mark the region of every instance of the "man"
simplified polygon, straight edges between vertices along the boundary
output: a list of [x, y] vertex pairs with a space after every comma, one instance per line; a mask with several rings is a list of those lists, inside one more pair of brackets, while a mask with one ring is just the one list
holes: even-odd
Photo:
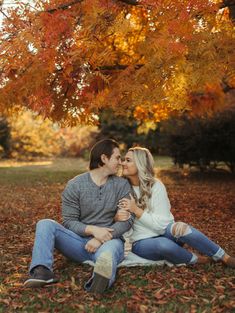
[[46, 219], [42, 220], [37, 223], [34, 246], [32, 256], [32, 261], [30, 267], [30, 278], [23, 283], [27, 287], [39, 287], [56, 282], [52, 269], [53, 263], [53, 254], [54, 248], [58, 249], [62, 254], [71, 259], [78, 262], [83, 262], [89, 260], [95, 263], [93, 274], [89, 281], [85, 285], [86, 290], [97, 293], [102, 293], [107, 288], [111, 286], [115, 280], [117, 265], [124, 259], [124, 243], [121, 235], [131, 228], [134, 219], [131, 215], [128, 221], [122, 222], [114, 222], [114, 217], [117, 211], [119, 200], [129, 195], [131, 188], [127, 180], [123, 178], [115, 176], [121, 163], [121, 157], [117, 142], [110, 139], [106, 139], [96, 143], [91, 150], [90, 157], [89, 171], [75, 177], [69, 181], [62, 195], [62, 206], [63, 226], [52, 220]]

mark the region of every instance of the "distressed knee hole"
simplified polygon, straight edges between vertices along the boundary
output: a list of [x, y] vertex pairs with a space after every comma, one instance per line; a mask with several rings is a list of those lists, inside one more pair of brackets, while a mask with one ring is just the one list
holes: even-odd
[[190, 234], [192, 232], [190, 226], [187, 224], [183, 222], [177, 222], [173, 224], [171, 230], [173, 236], [177, 238]]

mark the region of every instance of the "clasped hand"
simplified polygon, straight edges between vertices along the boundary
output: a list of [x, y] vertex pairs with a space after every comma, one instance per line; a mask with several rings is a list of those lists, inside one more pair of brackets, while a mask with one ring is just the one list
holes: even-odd
[[130, 199], [124, 198], [119, 201], [118, 207], [122, 210], [123, 210], [127, 211], [131, 213], [135, 213], [137, 208], [137, 206], [135, 200], [131, 194], [128, 195], [130, 195]]
[[90, 253], [95, 253], [98, 248], [103, 244], [95, 238], [93, 238], [89, 240], [85, 246], [85, 250]]
[[119, 201], [119, 203], [118, 207], [120, 208], [117, 212], [115, 216], [115, 221], [125, 221], [129, 219], [130, 217], [130, 213], [134, 213], [136, 218], [140, 218], [144, 212], [143, 209], [139, 208], [136, 204], [135, 200], [131, 194], [130, 195], [130, 199], [124, 198]]
[[112, 233], [114, 230], [112, 228], [104, 227], [92, 226], [92, 234], [96, 239], [102, 243], [103, 243], [112, 239], [113, 238]]
[[90, 253], [95, 253], [100, 246], [105, 242], [110, 240], [113, 238], [112, 233], [114, 230], [110, 228], [106, 227], [102, 227], [91, 225], [93, 226], [89, 226], [88, 225], [90, 234], [94, 236], [94, 238], [90, 239], [85, 246], [85, 250], [89, 252]]

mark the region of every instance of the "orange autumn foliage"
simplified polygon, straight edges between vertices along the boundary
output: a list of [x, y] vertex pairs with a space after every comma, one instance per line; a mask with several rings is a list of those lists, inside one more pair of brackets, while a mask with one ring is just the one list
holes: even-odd
[[[62, 123], [73, 125], [80, 123], [95, 124], [101, 110], [108, 108], [113, 110], [118, 115], [130, 116], [134, 113], [137, 119], [158, 121], [166, 118], [170, 115], [187, 111], [193, 114], [203, 114], [208, 111], [220, 110], [225, 104], [220, 86], [223, 80], [233, 89], [235, 76], [234, 65], [234, 27], [225, 9], [219, 10], [219, 1], [201, 0], [180, 1], [146, 0], [139, 1], [131, 0], [76, 0], [72, 2], [57, 0], [44, 1], [40, 0], [33, 5], [20, 4], [18, 8], [10, 9], [4, 18], [0, 40], [0, 112], [10, 113], [20, 107], [29, 107], [43, 116]], [[207, 94], [209, 84], [215, 92], [214, 96], [198, 105], [191, 98], [198, 94]]]

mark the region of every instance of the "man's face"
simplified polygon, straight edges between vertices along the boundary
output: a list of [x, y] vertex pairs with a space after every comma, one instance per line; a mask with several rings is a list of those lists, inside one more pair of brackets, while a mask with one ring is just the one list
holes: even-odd
[[104, 161], [105, 165], [103, 165], [107, 168], [110, 173], [110, 175], [115, 174], [118, 172], [119, 167], [121, 164], [121, 157], [119, 149], [115, 147], [111, 156], [109, 160], [106, 156]]

